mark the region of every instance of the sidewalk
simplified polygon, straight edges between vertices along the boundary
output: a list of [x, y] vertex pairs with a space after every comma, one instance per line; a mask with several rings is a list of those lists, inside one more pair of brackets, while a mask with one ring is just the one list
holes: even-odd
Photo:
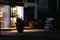
[[[16, 29], [15, 30], [11, 30], [7, 31], [7, 29], [3, 29], [6, 31], [1, 31], [1, 35], [13, 35], [14, 33], [18, 33]], [[39, 32], [44, 32], [44, 30], [42, 29], [30, 29], [26, 30], [23, 30], [23, 33], [29, 33], [34, 32], [32, 33]]]

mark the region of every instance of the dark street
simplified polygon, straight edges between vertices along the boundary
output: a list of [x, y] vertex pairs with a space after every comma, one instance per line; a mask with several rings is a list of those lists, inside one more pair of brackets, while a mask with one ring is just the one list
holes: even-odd
[[49, 40], [55, 40], [56, 38], [56, 40], [60, 39], [60, 33], [52, 32], [33, 32], [27, 33], [29, 32], [19, 33], [15, 32], [10, 35], [1, 35], [0, 39], [3, 40], [46, 40], [44, 39]]

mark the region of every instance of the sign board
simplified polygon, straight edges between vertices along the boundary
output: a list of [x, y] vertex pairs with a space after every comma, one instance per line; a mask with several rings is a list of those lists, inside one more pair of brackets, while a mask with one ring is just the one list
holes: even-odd
[[47, 20], [55, 20], [52, 18], [47, 18]]

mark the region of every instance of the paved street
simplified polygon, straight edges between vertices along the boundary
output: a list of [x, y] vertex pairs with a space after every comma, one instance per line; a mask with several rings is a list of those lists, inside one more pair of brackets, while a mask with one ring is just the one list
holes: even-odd
[[[17, 34], [18, 34], [17, 30], [13, 30], [4, 29], [2, 29], [6, 31], [1, 31], [1, 35], [12, 35], [16, 33]], [[32, 33], [39, 32], [44, 32], [44, 30], [42, 29], [26, 29], [22, 31], [25, 33], [27, 32], [28, 33], [34, 32]], [[8, 31], [7, 32], [7, 30], [8, 30]]]
[[60, 39], [59, 35], [60, 37], [60, 34], [58, 33], [14, 33], [13, 35], [9, 35], [9, 36], [6, 35], [1, 37], [1, 40], [13, 40], [11, 39], [16, 40], [46, 40], [44, 39], [49, 40], [55, 40], [56, 38], [56, 40]]
[[[60, 39], [60, 33], [54, 32], [52, 33], [52, 32], [23, 32], [23, 33], [18, 33], [17, 31], [14, 31], [14, 32], [13, 31], [4, 31], [2, 32], [2, 36], [0, 36], [0, 38], [1, 40], [45, 40], [46, 39], [46, 40], [55, 40], [55, 39], [57, 40]], [[4, 33], [5, 33], [5, 34]], [[3, 34], [4, 34], [4, 35]]]

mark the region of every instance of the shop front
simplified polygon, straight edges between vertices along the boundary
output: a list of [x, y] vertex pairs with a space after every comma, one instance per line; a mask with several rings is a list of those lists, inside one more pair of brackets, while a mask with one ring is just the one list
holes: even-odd
[[1, 29], [7, 29], [12, 28], [16, 28], [16, 20], [17, 16], [23, 20], [24, 20], [24, 7], [23, 6], [15, 5], [17, 6], [5, 5], [6, 4], [2, 5], [4, 4], [0, 5], [0, 17]]
[[[26, 24], [24, 28], [26, 28], [26, 26], [27, 26], [27, 28], [34, 28], [32, 27], [33, 21], [30, 20], [37, 19], [37, 12], [36, 11], [37, 11], [37, 6], [34, 3], [30, 4], [30, 3], [24, 3], [22, 2], [22, 3], [21, 2], [17, 2], [15, 3], [15, 2], [1, 2], [1, 5], [0, 5], [0, 22], [1, 22], [1, 28], [5, 29], [6, 28], [6, 29], [9, 29], [9, 28], [15, 28], [16, 29], [16, 19], [18, 15], [18, 17], [25, 21], [27, 25]], [[28, 26], [27, 26], [28, 25]]]

